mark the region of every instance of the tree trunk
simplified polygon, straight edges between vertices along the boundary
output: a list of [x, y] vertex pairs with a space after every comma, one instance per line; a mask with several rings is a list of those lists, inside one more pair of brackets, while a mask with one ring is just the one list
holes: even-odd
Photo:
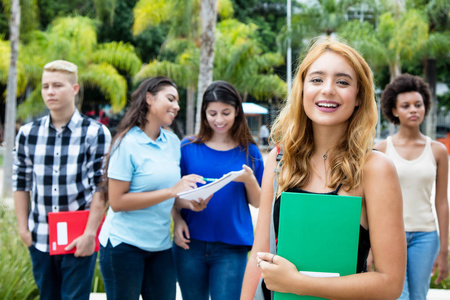
[[213, 72], [214, 50], [215, 39], [214, 37], [217, 15], [217, 0], [200, 0], [201, 39], [200, 54], [199, 76], [198, 78], [196, 119], [195, 132], [199, 132], [200, 126], [200, 119], [202, 104], [202, 99], [204, 92], [213, 79]]
[[[401, 68], [400, 59], [398, 56], [396, 60], [394, 63], [394, 64], [389, 66], [390, 76], [390, 82], [394, 82], [393, 81], [397, 76], [401, 75]], [[395, 125], [393, 123], [389, 123], [388, 128], [388, 132], [389, 136], [393, 135], [395, 133], [396, 129]]]
[[394, 63], [394, 64], [389, 66], [390, 76], [390, 82], [392, 82], [397, 76], [401, 75], [401, 66], [400, 59], [398, 56], [396, 60]]
[[436, 88], [437, 78], [436, 59], [432, 58], [427, 58], [425, 61], [425, 69], [424, 71], [425, 75], [425, 79], [429, 86], [431, 93], [431, 101], [432, 99], [431, 107], [425, 122], [425, 134], [433, 139], [436, 139], [437, 115], [437, 108], [438, 102], [437, 104]]
[[186, 115], [186, 135], [190, 136], [194, 134], [194, 130], [195, 102], [195, 91], [194, 87], [191, 86], [187, 88], [187, 94]]
[[19, 0], [13, 0], [11, 4], [11, 17], [9, 25], [10, 27], [10, 37], [11, 53], [7, 84], [6, 109], [5, 136], [4, 143], [5, 147], [4, 156], [3, 197], [12, 197], [12, 174], [13, 154], [15, 134], [17, 91], [17, 65], [19, 46], [20, 13], [20, 4]]

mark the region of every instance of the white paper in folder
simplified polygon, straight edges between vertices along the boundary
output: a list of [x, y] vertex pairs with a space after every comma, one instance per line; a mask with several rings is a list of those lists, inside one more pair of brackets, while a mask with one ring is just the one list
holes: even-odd
[[195, 189], [183, 192], [177, 194], [177, 196], [183, 199], [190, 200], [194, 200], [198, 202], [200, 198], [202, 199], [206, 199], [210, 196], [230, 182], [244, 173], [245, 172], [244, 168], [243, 170], [230, 172], [224, 175], [220, 178], [211, 183], [205, 185]]

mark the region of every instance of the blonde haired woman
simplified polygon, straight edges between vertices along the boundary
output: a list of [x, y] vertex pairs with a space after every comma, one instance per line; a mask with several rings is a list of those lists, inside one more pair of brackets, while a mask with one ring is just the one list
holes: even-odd
[[[317, 41], [307, 53], [297, 72], [290, 98], [273, 126], [272, 137], [283, 150], [282, 164], [279, 176], [275, 202], [272, 200], [277, 150], [273, 150], [268, 157], [262, 183], [261, 200], [254, 244], [245, 274], [241, 299], [253, 299], [261, 275], [264, 280], [263, 286], [272, 291], [320, 297], [330, 299], [396, 299], [401, 293], [405, 274], [406, 256], [403, 227], [401, 190], [394, 166], [382, 153], [372, 151], [374, 132], [377, 117], [371, 70], [359, 53], [346, 44], [327, 39]], [[279, 215], [273, 213], [280, 204], [279, 196], [282, 191], [357, 196], [362, 197], [361, 223], [357, 274], [335, 278], [314, 278], [300, 274], [294, 265], [282, 257], [269, 253], [271, 217], [276, 226], [279, 221]], [[370, 245], [376, 258], [376, 272], [365, 274], [365, 263]]]

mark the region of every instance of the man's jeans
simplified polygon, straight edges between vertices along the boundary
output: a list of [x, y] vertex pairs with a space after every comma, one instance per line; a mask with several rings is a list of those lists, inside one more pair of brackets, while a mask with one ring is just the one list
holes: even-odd
[[89, 300], [97, 254], [95, 251], [93, 255], [86, 257], [76, 257], [72, 254], [57, 255], [50, 256], [49, 253], [42, 252], [31, 246], [29, 250], [33, 268], [33, 275], [40, 294], [40, 300]]

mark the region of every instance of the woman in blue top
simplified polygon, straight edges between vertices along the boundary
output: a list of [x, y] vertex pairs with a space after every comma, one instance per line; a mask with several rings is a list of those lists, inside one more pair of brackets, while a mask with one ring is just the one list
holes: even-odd
[[[130, 299], [137, 300], [141, 294], [143, 299], [175, 299], [176, 291], [176, 276], [171, 248], [170, 229], [170, 214], [176, 195], [180, 192], [195, 188], [197, 182], [206, 183], [197, 175], [184, 176], [180, 181], [180, 140], [172, 133], [161, 127], [171, 125], [179, 110], [177, 89], [174, 83], [167, 77], [157, 77], [144, 81], [132, 95], [130, 108], [119, 126], [110, 155], [107, 159], [108, 192], [110, 208], [100, 234], [101, 249], [100, 254], [100, 265], [108, 299]], [[184, 201], [185, 206], [192, 209], [201, 210], [206, 203], [195, 204]]]
[[212, 300], [225, 299], [239, 299], [248, 252], [253, 242], [253, 228], [248, 204], [259, 207], [260, 185], [264, 166], [261, 154], [252, 137], [243, 113], [241, 97], [232, 85], [223, 81], [216, 81], [211, 84], [204, 93], [201, 114], [201, 127], [198, 135], [181, 141], [181, 174], [198, 174], [208, 178], [218, 178], [231, 171], [245, 170], [244, 174], [215, 193], [209, 202], [208, 207], [199, 213], [183, 209], [180, 214], [174, 213], [175, 228], [174, 233], [174, 252], [179, 283], [184, 300], [208, 300], [210, 295]]

